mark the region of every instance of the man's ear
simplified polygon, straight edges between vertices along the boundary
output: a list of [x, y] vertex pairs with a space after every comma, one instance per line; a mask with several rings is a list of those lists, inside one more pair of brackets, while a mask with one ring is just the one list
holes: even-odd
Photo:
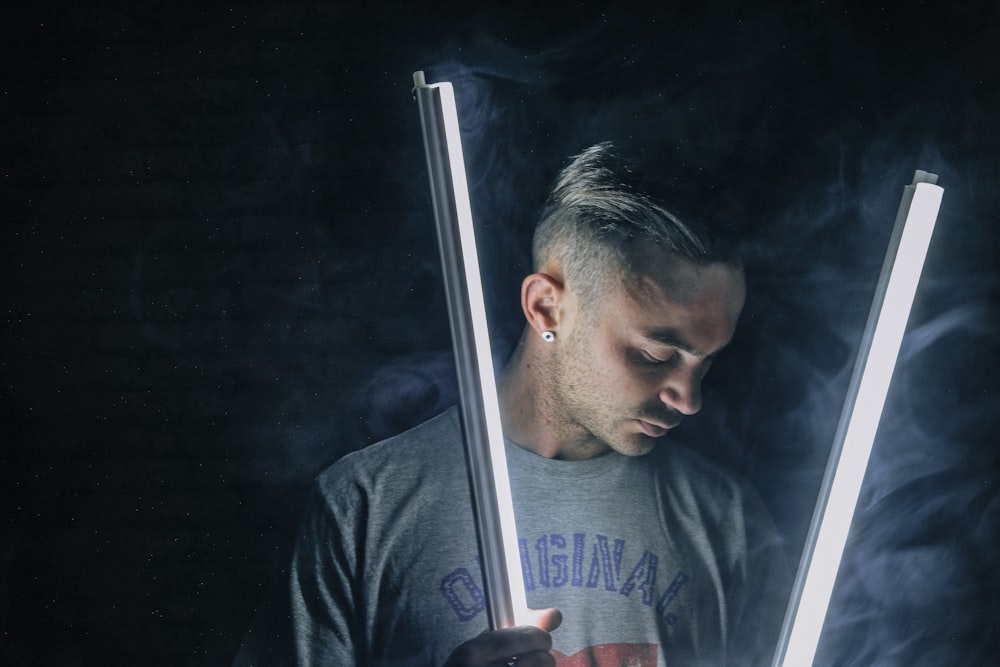
[[565, 294], [564, 284], [558, 279], [546, 273], [534, 273], [523, 279], [521, 292], [522, 308], [528, 324], [539, 334], [545, 331], [557, 332], [559, 327], [562, 313], [561, 308], [563, 298]]

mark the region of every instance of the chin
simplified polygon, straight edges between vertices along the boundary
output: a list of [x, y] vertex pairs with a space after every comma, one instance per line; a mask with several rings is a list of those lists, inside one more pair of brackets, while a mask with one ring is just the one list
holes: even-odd
[[639, 434], [624, 438], [619, 442], [619, 446], [613, 448], [620, 454], [633, 457], [642, 456], [650, 453], [657, 445], [659, 438], [654, 438], [643, 434]]

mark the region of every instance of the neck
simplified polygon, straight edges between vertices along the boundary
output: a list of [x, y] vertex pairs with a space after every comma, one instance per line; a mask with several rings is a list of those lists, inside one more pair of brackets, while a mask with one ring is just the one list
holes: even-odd
[[550, 376], [549, 349], [529, 330], [519, 343], [506, 367], [498, 386], [503, 433], [506, 438], [518, 446], [546, 458], [576, 460], [592, 458], [608, 452], [605, 444], [596, 442], [592, 436], [581, 428], [566, 423], [565, 418], [553, 399], [553, 393], [545, 380]]

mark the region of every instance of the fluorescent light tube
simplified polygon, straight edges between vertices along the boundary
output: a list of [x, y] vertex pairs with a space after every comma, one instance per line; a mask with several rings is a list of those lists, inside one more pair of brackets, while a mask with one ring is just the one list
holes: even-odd
[[461, 401], [461, 411], [490, 625], [495, 629], [530, 623], [526, 601], [494, 372], [477, 249], [453, 86], [447, 82], [427, 85], [421, 71], [413, 75], [420, 112], [451, 323]]
[[905, 188], [846, 399], [790, 601], [773, 664], [800, 667], [812, 665], [891, 379], [943, 195], [936, 175], [917, 170], [912, 184]]

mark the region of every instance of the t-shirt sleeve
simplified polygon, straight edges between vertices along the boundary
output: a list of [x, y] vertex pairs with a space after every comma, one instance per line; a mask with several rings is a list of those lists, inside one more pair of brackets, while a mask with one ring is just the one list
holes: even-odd
[[733, 610], [732, 635], [728, 664], [753, 666], [770, 664], [786, 609], [791, 585], [791, 572], [781, 539], [768, 512], [757, 494], [748, 485], [742, 499], [746, 550], [744, 582], [739, 600]]
[[[271, 582], [257, 609], [233, 663], [233, 667], [293, 667], [365, 664], [364, 656], [360, 654], [357, 589], [353, 584], [358, 562], [356, 548], [350, 537], [355, 526], [363, 526], [363, 517], [355, 511], [339, 512], [330, 501], [329, 484], [324, 485], [322, 475], [314, 485], [300, 524], [292, 559]], [[351, 502], [349, 495], [359, 499], [362, 494], [357, 490], [340, 494], [347, 506], [362, 510], [361, 502]]]
[[341, 489], [336, 494], [323, 492], [321, 482], [318, 482], [301, 527], [295, 548], [289, 578], [294, 664], [300, 667], [326, 665], [360, 665], [366, 663], [361, 652], [364, 645], [360, 620], [363, 616], [358, 587], [359, 549], [363, 548], [363, 539], [359, 532], [363, 530], [364, 505], [361, 492], [354, 488]]

